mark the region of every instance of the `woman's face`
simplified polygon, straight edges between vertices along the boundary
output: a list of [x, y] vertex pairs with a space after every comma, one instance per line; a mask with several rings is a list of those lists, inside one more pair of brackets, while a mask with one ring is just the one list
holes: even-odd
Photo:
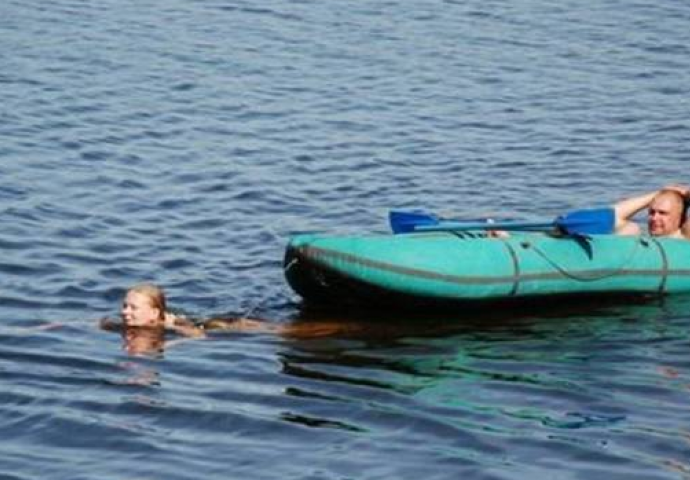
[[133, 291], [129, 291], [126, 295], [122, 305], [121, 315], [125, 325], [129, 327], [155, 327], [162, 326], [163, 322], [160, 310], [151, 306], [150, 299], [146, 295]]

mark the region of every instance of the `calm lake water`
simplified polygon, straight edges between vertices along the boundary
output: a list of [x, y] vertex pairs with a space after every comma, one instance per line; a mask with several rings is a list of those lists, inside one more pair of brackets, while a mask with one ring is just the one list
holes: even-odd
[[[423, 2], [348, 0], [313, 1], [131, 0], [6, 0], [0, 3], [0, 389], [0, 479], [523, 479], [689, 479], [690, 470], [690, 298], [635, 305], [585, 305], [580, 308], [416, 318], [380, 313], [345, 318], [340, 312], [305, 313], [282, 277], [282, 255], [290, 235], [303, 232], [381, 234], [390, 208], [421, 208], [468, 217], [496, 216], [549, 220], [565, 210], [597, 206], [671, 182], [690, 182], [690, 3], [679, 1], [428, 0]], [[197, 317], [245, 313], [280, 324], [334, 322], [351, 327], [315, 339], [267, 334], [216, 333], [207, 340], [169, 345], [162, 357], [128, 357], [118, 335], [97, 329], [98, 318], [117, 315], [125, 287], [148, 280], [166, 287], [172, 308]]]

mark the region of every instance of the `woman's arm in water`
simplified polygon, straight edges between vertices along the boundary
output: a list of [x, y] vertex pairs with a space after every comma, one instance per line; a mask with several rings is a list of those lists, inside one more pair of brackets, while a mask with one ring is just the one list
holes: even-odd
[[166, 312], [165, 317], [165, 328], [185, 337], [196, 338], [202, 338], [206, 336], [204, 328], [197, 326], [194, 322], [183, 316], [175, 314], [170, 312]]

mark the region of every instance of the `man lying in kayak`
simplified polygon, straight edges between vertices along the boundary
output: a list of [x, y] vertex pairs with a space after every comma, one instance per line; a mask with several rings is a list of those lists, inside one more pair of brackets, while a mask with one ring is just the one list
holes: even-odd
[[[683, 239], [690, 239], [690, 222], [686, 222], [688, 209], [690, 201], [690, 188], [679, 185], [669, 185], [659, 190], [626, 199], [615, 204], [613, 208], [615, 217], [614, 233], [621, 235], [642, 235], [642, 230], [639, 224], [633, 221], [633, 217], [644, 209], [648, 209], [647, 228], [649, 235], [653, 236]], [[497, 238], [509, 237], [509, 233], [501, 230], [487, 230], [487, 236]]]
[[644, 209], [648, 209], [647, 228], [649, 235], [681, 239], [690, 237], [690, 230], [686, 224], [687, 209], [690, 196], [690, 188], [677, 185], [671, 185], [659, 190], [620, 201], [614, 205], [615, 217], [615, 233], [623, 235], [640, 235], [642, 231], [639, 225], [632, 220], [635, 215]]

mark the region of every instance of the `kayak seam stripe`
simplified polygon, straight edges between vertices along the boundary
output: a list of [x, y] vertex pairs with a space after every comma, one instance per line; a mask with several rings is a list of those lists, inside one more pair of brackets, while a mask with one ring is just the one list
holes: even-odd
[[[300, 248], [305, 257], [317, 260], [321, 257], [327, 257], [353, 264], [398, 274], [432, 280], [444, 281], [450, 283], [485, 285], [505, 283], [511, 283], [515, 281], [514, 276], [489, 277], [485, 276], [462, 276], [440, 273], [408, 267], [404, 267], [376, 260], [369, 259], [350, 254], [317, 247], [310, 246]], [[616, 276], [658, 276], [664, 274], [663, 270], [642, 269], [638, 270], [616, 269], [597, 269], [582, 271], [583, 275], [588, 274], [592, 275], [595, 279], [603, 274], [611, 273]], [[530, 281], [560, 279], [568, 277], [559, 272], [546, 272], [542, 273], [520, 273], [520, 281]], [[667, 268], [665, 275], [690, 276], [690, 269], [681, 269], [668, 272]], [[353, 272], [342, 272], [351, 276]], [[586, 276], [581, 278], [585, 280]]]

